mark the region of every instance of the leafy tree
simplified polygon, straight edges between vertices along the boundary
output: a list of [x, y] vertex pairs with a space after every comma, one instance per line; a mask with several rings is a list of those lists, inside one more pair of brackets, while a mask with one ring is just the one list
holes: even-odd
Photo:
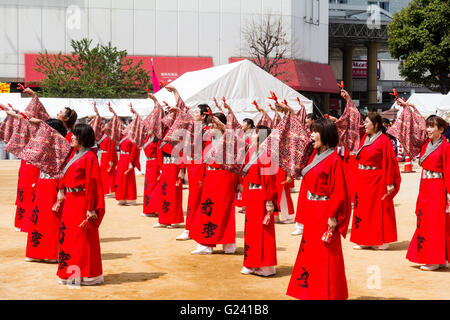
[[404, 77], [408, 81], [417, 84], [422, 84], [434, 91], [439, 91], [445, 95], [450, 89], [450, 1], [434, 0], [412, 0], [409, 5], [399, 12], [394, 15], [393, 20], [388, 26], [388, 41], [390, 54], [395, 58], [400, 60], [400, 75]]
[[142, 68], [142, 59], [137, 63], [133, 63], [132, 59], [128, 58], [126, 50], [120, 51], [110, 43], [106, 46], [98, 44], [91, 49], [91, 40], [83, 39], [79, 41], [72, 40], [71, 44], [73, 51], [70, 55], [41, 53], [36, 62], [36, 70], [44, 74], [45, 78], [38, 83], [44, 96], [53, 97], [79, 97], [102, 98], [130, 98], [140, 96], [145, 93], [145, 87], [150, 84], [151, 77], [148, 71]]

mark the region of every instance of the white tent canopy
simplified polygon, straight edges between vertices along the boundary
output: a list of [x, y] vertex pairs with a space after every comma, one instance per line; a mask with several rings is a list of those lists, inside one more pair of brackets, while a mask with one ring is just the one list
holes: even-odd
[[[270, 96], [270, 91], [274, 91], [277, 96], [280, 100], [286, 99], [289, 105], [296, 111], [300, 109], [297, 98], [304, 104], [308, 113], [313, 111], [312, 101], [308, 99], [256, 65], [248, 60], [243, 60], [238, 62], [186, 73], [169, 84], [177, 89], [188, 107], [194, 107], [202, 103], [206, 103], [215, 109], [214, 97], [220, 102], [222, 95], [226, 98], [227, 104], [229, 104], [237, 118], [241, 123], [244, 118], [250, 118], [256, 121], [262, 116], [251, 103], [255, 99], [261, 107], [267, 110], [272, 118], [274, 114], [267, 105], [275, 103], [266, 97]], [[170, 105], [175, 105], [174, 95], [166, 90], [161, 90], [155, 95], [160, 102], [165, 101]]]
[[441, 100], [438, 106], [437, 107], [437, 114], [441, 116], [445, 116], [449, 114], [450, 112], [450, 91], [447, 95], [443, 95]]
[[[428, 116], [437, 114], [440, 107], [445, 96], [439, 93], [413, 93], [406, 102], [412, 103], [424, 117], [428, 117]], [[395, 101], [392, 107], [399, 110], [402, 108], [397, 105]], [[450, 109], [450, 103], [448, 107]]]

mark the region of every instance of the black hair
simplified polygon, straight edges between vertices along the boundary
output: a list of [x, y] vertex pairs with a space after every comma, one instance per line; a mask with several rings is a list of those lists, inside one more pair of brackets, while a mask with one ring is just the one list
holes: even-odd
[[339, 137], [337, 129], [335, 124], [332, 120], [324, 118], [320, 118], [312, 123], [310, 128], [312, 132], [318, 132], [322, 141], [323, 145], [327, 145], [331, 148], [336, 147], [339, 141]]
[[200, 110], [200, 114], [201, 116], [205, 115], [204, 123], [208, 123], [210, 120], [209, 113], [211, 110], [211, 108], [206, 104], [202, 104], [198, 105], [198, 107]]
[[224, 124], [228, 123], [227, 122], [226, 116], [223, 113], [219, 112], [218, 113], [214, 113], [213, 116], [217, 118]]
[[447, 123], [444, 119], [435, 115], [430, 115], [426, 120], [426, 126], [428, 127], [432, 127], [437, 126], [439, 130], [440, 129], [446, 129], [448, 124]]
[[308, 113], [306, 116], [307, 119], [312, 119], [310, 120], [315, 121], [319, 119], [317, 115], [314, 113]]
[[65, 120], [66, 118], [68, 119], [63, 121], [66, 127], [66, 128], [71, 129], [73, 128], [77, 119], [77, 114], [75, 110], [68, 107], [65, 107], [65, 111], [64, 115]]
[[64, 124], [61, 120], [52, 118], [45, 121], [47, 125], [48, 125], [54, 129], [58, 132], [64, 137], [65, 137], [67, 133], [67, 129], [65, 128]]
[[245, 118], [244, 120], [243, 118], [243, 122], [245, 122], [249, 125], [251, 129], [255, 128], [254, 122], [253, 120], [249, 118]]
[[93, 130], [91, 126], [87, 124], [77, 124], [72, 131], [72, 133], [77, 139], [80, 145], [81, 145], [86, 148], [91, 148], [95, 143], [95, 135]]
[[386, 128], [383, 124], [383, 122], [382, 118], [380, 114], [374, 111], [370, 111], [367, 115], [366, 118], [370, 118], [369, 119], [373, 124], [373, 125], [377, 127], [377, 131], [382, 131], [382, 133], [386, 133], [387, 129]]

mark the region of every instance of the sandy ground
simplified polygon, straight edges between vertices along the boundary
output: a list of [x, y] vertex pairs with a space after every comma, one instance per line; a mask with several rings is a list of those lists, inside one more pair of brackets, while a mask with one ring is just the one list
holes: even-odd
[[[277, 274], [269, 278], [240, 274], [243, 258], [243, 233], [244, 215], [236, 212], [237, 238], [238, 253], [225, 256], [220, 245], [213, 255], [199, 256], [190, 254], [196, 244], [192, 241], [175, 241], [183, 229], [153, 229], [158, 218], [148, 218], [140, 216], [142, 209], [143, 176], [138, 176], [138, 205], [133, 207], [119, 207], [113, 199], [106, 199], [106, 214], [100, 230], [105, 285], [91, 287], [70, 287], [59, 285], [56, 276], [57, 264], [24, 262], [26, 239], [26, 234], [14, 231], [15, 198], [19, 161], [5, 160], [0, 162], [0, 299], [194, 299], [206, 300], [223, 299], [231, 300], [250, 299], [292, 299], [285, 294], [298, 250], [300, 236], [291, 236], [294, 226], [277, 224], [276, 228], [278, 261]], [[343, 241], [343, 248], [350, 299], [448, 299], [450, 295], [450, 268], [435, 272], [418, 271], [418, 266], [406, 260], [405, 255], [416, 224], [414, 212], [419, 180], [419, 169], [415, 164], [416, 173], [402, 174], [401, 189], [395, 200], [399, 241], [387, 251], [366, 250], [362, 251], [353, 250], [352, 245], [347, 239]], [[186, 209], [187, 190], [183, 190], [183, 205]], [[298, 194], [294, 192], [293, 197], [296, 204]]]

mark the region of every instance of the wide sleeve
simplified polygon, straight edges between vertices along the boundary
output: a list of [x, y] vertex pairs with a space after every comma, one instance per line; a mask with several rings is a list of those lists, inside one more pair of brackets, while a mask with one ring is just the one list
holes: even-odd
[[105, 213], [105, 205], [104, 196], [99, 164], [95, 156], [91, 155], [87, 155], [85, 163], [85, 186], [86, 210], [91, 211], [95, 210], [98, 218], [91, 220], [94, 225], [98, 228], [101, 223]]
[[92, 128], [94, 132], [96, 142], [97, 140], [98, 142], [101, 138], [103, 133], [103, 124], [102, 119], [100, 116], [96, 115], [89, 123], [89, 124]]
[[133, 142], [132, 147], [130, 154], [130, 163], [140, 171], [141, 171], [140, 160], [140, 149], [136, 147], [136, 146]]
[[189, 110], [189, 109], [185, 104], [185, 103], [181, 97], [179, 96], [178, 95], [176, 102], [177, 109], [178, 108], [183, 112], [188, 112]]
[[360, 143], [362, 120], [361, 114], [352, 101], [348, 101], [345, 108], [344, 112], [340, 118], [335, 123], [338, 131], [340, 143], [346, 147], [351, 153], [355, 153], [358, 149]]
[[241, 129], [241, 126], [234, 113], [231, 109], [230, 109], [226, 117], [227, 121], [226, 124], [226, 128], [228, 129], [232, 129], [237, 130]]
[[113, 163], [113, 165], [116, 165], [118, 161], [118, 157], [116, 147], [112, 140], [110, 139], [108, 139], [107, 143], [108, 157], [108, 161]]
[[389, 185], [394, 185], [395, 191], [389, 196], [393, 198], [398, 193], [400, 186], [401, 181], [401, 177], [397, 159], [391, 143], [389, 139], [387, 139], [383, 145], [383, 173], [385, 177], [385, 182], [386, 186]]
[[261, 169], [262, 169], [260, 173], [262, 187], [264, 192], [264, 200], [267, 201], [271, 201], [275, 204], [277, 202], [276, 175], [277, 169], [275, 169], [272, 165], [272, 164], [276, 165], [269, 159], [268, 163], [264, 164], [261, 165]]
[[41, 101], [39, 99], [37, 95], [34, 95], [27, 107], [25, 108], [24, 113], [28, 118], [32, 118], [33, 117], [39, 119], [43, 121], [50, 119], [50, 117]]
[[333, 217], [337, 219], [337, 223], [336, 229], [345, 239], [347, 232], [351, 214], [351, 209], [350, 194], [348, 189], [347, 180], [344, 169], [343, 162], [338, 158], [334, 165], [331, 169], [331, 173], [329, 176], [330, 193], [329, 208], [328, 206], [329, 217]]
[[427, 140], [426, 127], [425, 121], [421, 115], [414, 110], [414, 113], [410, 107], [404, 107], [400, 115], [393, 125], [387, 131], [387, 133], [399, 140], [407, 155], [413, 159], [420, 154], [421, 149], [423, 145]]

